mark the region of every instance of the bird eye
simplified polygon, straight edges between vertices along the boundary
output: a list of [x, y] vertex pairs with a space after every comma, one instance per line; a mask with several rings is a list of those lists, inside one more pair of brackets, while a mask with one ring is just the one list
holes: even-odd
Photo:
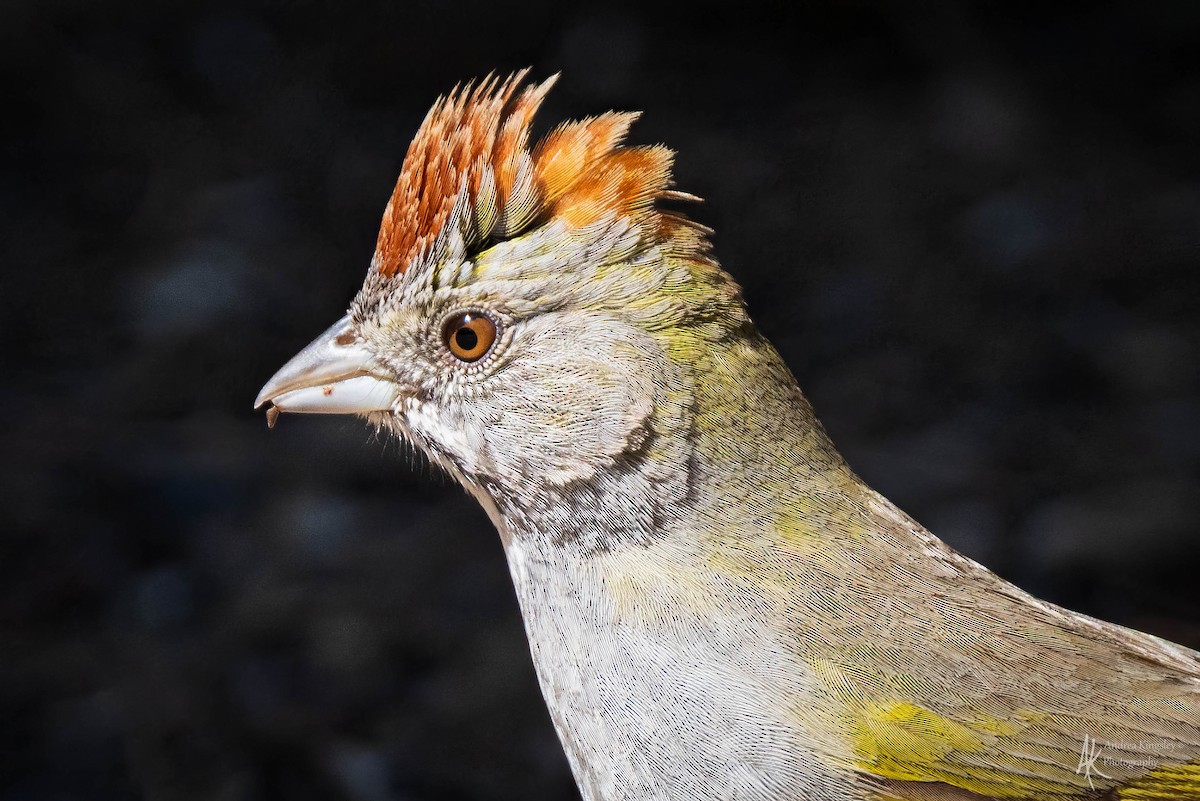
[[446, 323], [443, 329], [443, 338], [451, 353], [458, 359], [464, 362], [474, 362], [485, 356], [496, 340], [497, 330], [495, 323], [487, 316], [477, 312], [464, 312], [451, 317]]

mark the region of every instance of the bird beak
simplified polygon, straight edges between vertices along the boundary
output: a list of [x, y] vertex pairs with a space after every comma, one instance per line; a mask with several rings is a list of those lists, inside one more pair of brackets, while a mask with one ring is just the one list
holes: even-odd
[[346, 316], [342, 318], [286, 363], [263, 387], [254, 403], [256, 409], [268, 403], [267, 416], [269, 426], [273, 427], [279, 412], [342, 414], [364, 413], [391, 410], [400, 390], [397, 385], [376, 375], [376, 363]]

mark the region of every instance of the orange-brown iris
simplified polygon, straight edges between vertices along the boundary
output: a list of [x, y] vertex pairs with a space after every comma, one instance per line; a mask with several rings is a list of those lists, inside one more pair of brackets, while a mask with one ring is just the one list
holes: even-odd
[[465, 362], [474, 362], [481, 358], [489, 351], [497, 336], [496, 324], [485, 315], [475, 312], [466, 312], [454, 316], [448, 320], [443, 329], [443, 338], [451, 353], [458, 359]]

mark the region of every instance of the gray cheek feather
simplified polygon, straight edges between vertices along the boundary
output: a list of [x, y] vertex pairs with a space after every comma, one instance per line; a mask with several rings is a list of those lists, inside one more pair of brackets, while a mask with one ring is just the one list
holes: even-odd
[[[406, 409], [406, 426], [428, 444], [454, 460], [465, 476], [501, 483], [511, 488], [558, 487], [589, 479], [643, 442], [645, 424], [653, 409], [655, 385], [627, 364], [654, 356], [654, 344], [636, 341], [645, 334], [616, 327], [610, 320], [578, 312], [544, 314], [524, 324], [499, 369], [479, 375], [442, 376], [429, 401]], [[413, 357], [413, 372], [426, 358]], [[421, 378], [410, 371], [410, 379]]]

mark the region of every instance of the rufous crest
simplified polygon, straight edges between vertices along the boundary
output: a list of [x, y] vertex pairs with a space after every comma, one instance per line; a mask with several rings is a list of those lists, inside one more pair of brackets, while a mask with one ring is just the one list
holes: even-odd
[[639, 114], [635, 112], [611, 112], [558, 126], [530, 149], [529, 132], [535, 113], [558, 76], [521, 88], [528, 71], [523, 69], [503, 80], [491, 75], [476, 85], [468, 84], [435, 101], [409, 147], [397, 183], [383, 215], [373, 265], [385, 277], [401, 274], [430, 248], [450, 220], [463, 193], [470, 218], [461, 226], [468, 243], [513, 238], [537, 224], [559, 220], [567, 228], [579, 228], [612, 217], [624, 217], [653, 236], [665, 237], [683, 225], [696, 234], [701, 229], [675, 213], [657, 210], [654, 202], [662, 198], [696, 200], [694, 196], [670, 190], [673, 151], [663, 146], [622, 146], [622, 141]]

